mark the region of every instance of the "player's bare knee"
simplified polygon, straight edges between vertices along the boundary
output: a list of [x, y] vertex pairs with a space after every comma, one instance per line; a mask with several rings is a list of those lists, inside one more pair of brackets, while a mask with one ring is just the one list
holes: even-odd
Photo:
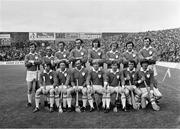
[[124, 93], [125, 93], [125, 96], [129, 96], [129, 92], [130, 92], [127, 88]]
[[50, 95], [54, 95], [54, 89], [52, 89], [48, 92], [50, 92]]
[[84, 95], [87, 94], [87, 88], [83, 88], [82, 91], [83, 96]]

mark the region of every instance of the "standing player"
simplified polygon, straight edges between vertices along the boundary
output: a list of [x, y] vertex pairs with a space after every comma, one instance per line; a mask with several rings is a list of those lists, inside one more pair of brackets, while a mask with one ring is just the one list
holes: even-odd
[[43, 42], [41, 45], [41, 50], [40, 48], [39, 53], [41, 56], [42, 57], [46, 56], [46, 44]]
[[[42, 59], [42, 66], [44, 67], [45, 64], [49, 64], [50, 62], [52, 70], [55, 70], [55, 65], [54, 58], [53, 54], [52, 49], [49, 45], [47, 48], [46, 46], [46, 54]], [[47, 97], [45, 101], [44, 102], [45, 106], [48, 106], [49, 102], [49, 96], [45, 96]]]
[[60, 50], [56, 52], [55, 55], [55, 61], [57, 68], [59, 67], [59, 63], [62, 61], [66, 61], [67, 65], [69, 64], [69, 53], [65, 48], [65, 43], [62, 41], [61, 40], [58, 44], [58, 49]]
[[139, 55], [140, 53], [140, 59], [143, 60], [145, 59], [149, 61], [149, 65], [151, 65], [149, 67], [156, 73], [154, 73], [156, 77], [157, 73], [156, 70], [153, 68], [156, 66], [154, 66], [157, 60], [157, 53], [156, 49], [151, 46], [151, 42], [152, 42], [150, 38], [144, 38], [144, 47], [140, 50]]
[[71, 75], [71, 84], [76, 92], [81, 92], [82, 94], [82, 99], [83, 105], [81, 109], [82, 113], [83, 112], [86, 110], [87, 102], [87, 91], [86, 82], [88, 74], [88, 70], [82, 66], [82, 61], [80, 60], [76, 60], [75, 65], [77, 67], [73, 68]]
[[[118, 62], [118, 64], [122, 63], [122, 57], [119, 51], [118, 50], [118, 44], [115, 42], [110, 45], [111, 50], [106, 53], [106, 60], [107, 68], [110, 69], [111, 67], [112, 62], [114, 61]], [[118, 68], [120, 67], [119, 65]]]
[[25, 65], [27, 69], [27, 73], [26, 78], [28, 89], [28, 100], [27, 107], [30, 107], [32, 104], [32, 95], [33, 87], [35, 84], [37, 88], [37, 83], [35, 82], [38, 82], [38, 76], [40, 68], [40, 65], [42, 61], [41, 62], [41, 57], [40, 55], [36, 53], [36, 45], [35, 43], [31, 43], [30, 46], [30, 53], [25, 56]]
[[88, 56], [89, 61], [91, 66], [92, 66], [92, 61], [95, 60], [97, 60], [95, 61], [99, 63], [102, 68], [105, 60], [105, 56], [104, 51], [100, 48], [101, 46], [100, 41], [98, 39], [94, 39], [92, 42], [92, 49], [89, 49]]
[[55, 85], [55, 73], [51, 68], [52, 64], [51, 66], [51, 63], [48, 63], [44, 64], [44, 70], [40, 75], [40, 81], [39, 79], [40, 88], [36, 91], [35, 98], [35, 102], [36, 106], [33, 112], [38, 112], [39, 110], [40, 95], [42, 94], [45, 95], [49, 94], [50, 96], [50, 112], [53, 112], [54, 96], [54, 89], [53, 85]]
[[[57, 108], [58, 106], [59, 113], [65, 112], [66, 110], [66, 108], [68, 112], [72, 111], [71, 110], [71, 102], [72, 98], [71, 94], [73, 90], [73, 89], [70, 85], [70, 75], [71, 75], [70, 71], [67, 67], [66, 61], [62, 61], [60, 62], [59, 63], [60, 66], [59, 70], [56, 71], [57, 75], [56, 78], [57, 82], [56, 80], [55, 91], [55, 101]], [[60, 99], [64, 100], [62, 101], [63, 103], [63, 109], [62, 111], [62, 106], [60, 102]], [[68, 110], [66, 107], [67, 105], [68, 106]], [[59, 96], [61, 93], [61, 98]]]
[[45, 65], [43, 64], [51, 63], [51, 66], [54, 71], [55, 69], [55, 61], [54, 63], [55, 57], [54, 58], [53, 54], [52, 50], [50, 46], [49, 45], [46, 49], [46, 54], [43, 58], [42, 64]]
[[155, 78], [154, 76], [154, 79], [153, 83], [157, 94], [159, 100], [162, 96], [162, 95], [159, 91], [157, 87], [157, 81], [156, 77], [157, 75], [157, 71], [155, 66], [157, 59], [157, 50], [151, 46], [151, 42], [152, 42], [150, 38], [144, 38], [144, 46], [140, 51], [140, 59], [143, 60], [145, 59], [149, 61], [149, 65], [148, 67], [152, 70], [153, 70]]
[[85, 66], [85, 62], [86, 63], [88, 58], [88, 54], [86, 50], [86, 48], [85, 50], [82, 46], [83, 42], [84, 41], [80, 39], [76, 39], [75, 42], [76, 46], [70, 53], [70, 61], [72, 62], [72, 66], [75, 67], [75, 64], [76, 60], [81, 60], [83, 66]]
[[141, 61], [141, 67], [139, 71], [137, 72], [136, 73], [134, 78], [135, 84], [138, 88], [139, 87], [142, 93], [141, 98], [141, 106], [143, 109], [146, 108], [146, 100], [150, 101], [151, 104], [153, 109], [156, 111], [160, 110], [160, 107], [156, 104], [155, 100], [155, 96], [154, 95], [156, 91], [154, 89], [153, 84], [154, 74], [152, 70], [148, 68], [149, 62], [149, 61], [145, 59]]
[[[88, 94], [89, 98], [88, 97], [89, 102], [91, 109], [90, 107], [90, 112], [93, 111], [94, 107], [93, 106], [93, 101], [91, 97], [92, 94], [94, 94], [95, 99], [97, 105], [95, 105], [99, 107], [99, 103], [98, 103], [99, 101], [97, 100], [101, 100], [100, 97], [103, 93], [102, 91], [103, 91], [104, 74], [105, 73], [103, 69], [100, 67], [99, 66], [99, 62], [95, 60], [93, 60], [92, 63], [93, 67], [92, 68], [89, 72], [88, 74], [87, 81]], [[103, 97], [103, 105], [105, 105], [105, 100]], [[95, 97], [97, 95], [98, 98]]]
[[[140, 103], [141, 92], [139, 88], [137, 88], [134, 84], [134, 78], [135, 74], [137, 71], [135, 67], [136, 66], [136, 62], [134, 60], [130, 60], [128, 63], [128, 68], [123, 70], [123, 73], [125, 84], [124, 92], [127, 100], [125, 101], [127, 101], [129, 105], [133, 106], [133, 104], [132, 99], [133, 99], [137, 102], [134, 103], [137, 105], [137, 109], [139, 109]], [[134, 96], [130, 96], [133, 95], [129, 92], [133, 92], [134, 95], [135, 93], [135, 97], [136, 98], [131, 98], [134, 97]]]
[[130, 60], [134, 60], [137, 65], [138, 63], [138, 53], [133, 49], [134, 47], [134, 43], [130, 41], [131, 42], [127, 42], [126, 45], [127, 50], [123, 53], [123, 62], [124, 68], [127, 68], [128, 67], [128, 63]]
[[[124, 112], [125, 110], [126, 112], [125, 101], [126, 103], [125, 98], [125, 96], [123, 92], [124, 86], [124, 80], [122, 74], [118, 68], [118, 63], [115, 61], [113, 61], [111, 67], [113, 68], [110, 70], [105, 74], [104, 89], [105, 94], [102, 94], [106, 96], [103, 96], [105, 99], [106, 108], [105, 113], [108, 113], [110, 110], [110, 102], [111, 102], [113, 109], [114, 112], [117, 112], [116, 109], [117, 111], [116, 107], [117, 108], [115, 104], [115, 101], [116, 95], [120, 93], [121, 95], [121, 99]], [[105, 105], [103, 105], [103, 108], [105, 108]]]

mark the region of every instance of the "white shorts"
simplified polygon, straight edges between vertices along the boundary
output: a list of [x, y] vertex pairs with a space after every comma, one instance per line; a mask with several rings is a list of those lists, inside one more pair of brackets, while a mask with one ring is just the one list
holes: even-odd
[[[55, 89], [53, 87], [53, 85], [47, 85], [46, 88], [45, 92], [46, 90], [46, 92], [50, 92], [51, 89]], [[43, 91], [45, 88], [46, 87], [42, 86], [35, 92], [39, 93], [43, 93]]]
[[158, 88], [153, 87], [153, 93], [155, 97], [162, 97], [162, 95]]
[[47, 84], [46, 89], [48, 92], [49, 90], [54, 88], [53, 85], [48, 85]]
[[[140, 88], [140, 89], [142, 93], [143, 94], [149, 91], [146, 90], [148, 89], [146, 88]], [[150, 90], [150, 87], [147, 88]]]
[[103, 87], [100, 85], [93, 85], [93, 87], [94, 91], [101, 94], [102, 92]]
[[[110, 94], [115, 93], [122, 93], [123, 91], [122, 92], [122, 87], [118, 87], [118, 86], [115, 87], [109, 86], [108, 89], [107, 89]], [[104, 88], [104, 90], [105, 90], [105, 89]]]
[[[37, 71], [27, 71], [26, 77], [26, 81], [30, 82], [36, 79], [37, 73]], [[39, 70], [38, 73], [38, 79], [39, 81], [40, 72]]]
[[62, 93], [66, 93], [68, 91], [72, 92], [74, 90], [73, 87], [69, 87], [64, 85], [62, 86], [56, 87], [55, 90], [57, 93], [64, 92]]
[[127, 88], [127, 89], [132, 91], [132, 90], [136, 89], [136, 86], [134, 85], [130, 85], [132, 86], [128, 85], [128, 87], [126, 84], [125, 88]]

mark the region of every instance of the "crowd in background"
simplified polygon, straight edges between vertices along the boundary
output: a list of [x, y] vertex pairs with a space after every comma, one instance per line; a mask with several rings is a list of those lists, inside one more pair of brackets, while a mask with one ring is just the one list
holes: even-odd
[[[139, 51], [143, 46], [143, 41], [144, 37], [149, 37], [154, 41], [150, 44], [158, 50], [158, 56], [160, 61], [176, 62], [180, 62], [180, 28], [178, 29], [173, 29], [157, 31], [152, 31], [136, 33], [103, 33], [102, 35], [101, 42], [102, 48], [103, 48], [105, 52], [110, 49], [109, 45], [113, 42], [117, 42], [119, 45], [119, 49], [122, 53], [126, 50], [125, 46], [126, 42], [131, 41], [133, 41], [135, 45], [135, 50]], [[29, 52], [28, 47], [29, 42], [23, 43], [26, 45], [21, 45], [21, 43], [17, 42], [13, 44], [18, 44], [10, 47], [1, 47], [0, 52], [0, 61], [9, 61], [20, 60], [24, 60], [25, 55]], [[64, 41], [67, 45], [67, 49], [70, 50], [74, 47], [74, 41]], [[48, 43], [50, 42], [46, 41], [45, 46], [51, 45], [55, 52], [56, 51], [57, 51], [56, 43], [57, 41], [53, 43]], [[91, 46], [91, 40], [85, 39], [84, 42], [84, 47], [86, 48], [90, 48]], [[45, 41], [38, 41], [37, 43], [39, 47], [38, 46], [38, 50], [42, 49], [41, 47], [41, 43]]]

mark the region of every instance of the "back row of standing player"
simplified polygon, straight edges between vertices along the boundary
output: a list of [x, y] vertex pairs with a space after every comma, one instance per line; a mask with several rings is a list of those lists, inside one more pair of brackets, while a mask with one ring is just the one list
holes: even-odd
[[[37, 72], [40, 68], [41, 63], [44, 68], [40, 75], [39, 83], [41, 87], [36, 91], [35, 99], [36, 105], [35, 112], [39, 110], [39, 98], [41, 93], [45, 94], [50, 93], [50, 111], [53, 111], [53, 107], [54, 101], [60, 112], [62, 112], [62, 108], [59, 102], [60, 97], [60, 93], [64, 93], [63, 96], [63, 108], [66, 108], [66, 102], [69, 110], [71, 110], [71, 105], [72, 95], [71, 95], [74, 91], [78, 91], [82, 92], [82, 100], [83, 104], [81, 110], [82, 111], [86, 110], [87, 99], [90, 106], [90, 111], [93, 111], [93, 99], [92, 97], [93, 93], [97, 93], [102, 94], [102, 106], [106, 113], [110, 111], [110, 102], [115, 112], [117, 110], [114, 102], [110, 99], [113, 94], [121, 94], [122, 109], [126, 111], [126, 100], [129, 100], [129, 104], [132, 105], [132, 103], [129, 91], [133, 91], [136, 97], [136, 104], [140, 103], [142, 108], [146, 108], [146, 99], [148, 95], [153, 108], [154, 109], [159, 111], [159, 107], [154, 100], [155, 96], [152, 94], [157, 94], [156, 97], [162, 95], [154, 92], [155, 83], [154, 78], [154, 72], [147, 67], [149, 65], [155, 64], [157, 57], [155, 48], [152, 48], [150, 44], [152, 39], [146, 37], [144, 40], [145, 45], [144, 46], [139, 53], [133, 50], [134, 46], [133, 42], [127, 42], [126, 45], [127, 50], [123, 54], [118, 51], [118, 44], [113, 42], [110, 46], [111, 50], [106, 53], [101, 49], [100, 41], [96, 39], [92, 41], [92, 48], [87, 51], [87, 50], [82, 47], [83, 42], [80, 38], [75, 40], [76, 46], [70, 53], [65, 48], [65, 42], [59, 42], [58, 46], [59, 50], [53, 57], [51, 48], [47, 47], [47, 51], [46, 56], [42, 57], [35, 51], [36, 45], [32, 43], [30, 46], [30, 53], [26, 55], [25, 60], [25, 65], [27, 68], [27, 74], [26, 79], [28, 87], [28, 107], [32, 105], [32, 93], [33, 87], [39, 78]], [[84, 67], [86, 62], [89, 62], [92, 67], [89, 71]], [[140, 61], [142, 68], [137, 71], [136, 66]], [[120, 64], [123, 64], [124, 71], [120, 71]], [[104, 64], [107, 64], [108, 71], [103, 69]], [[67, 70], [70, 65], [71, 64], [73, 68], [71, 70]], [[41, 86], [46, 85], [46, 90]], [[149, 89], [145, 88], [147, 83]], [[151, 92], [151, 95], [146, 94]], [[53, 72], [54, 69], [57, 72]], [[77, 81], [79, 86], [77, 87]], [[138, 98], [142, 98], [139, 101]], [[139, 74], [134, 74], [137, 72]], [[128, 89], [127, 84], [129, 87]]]

